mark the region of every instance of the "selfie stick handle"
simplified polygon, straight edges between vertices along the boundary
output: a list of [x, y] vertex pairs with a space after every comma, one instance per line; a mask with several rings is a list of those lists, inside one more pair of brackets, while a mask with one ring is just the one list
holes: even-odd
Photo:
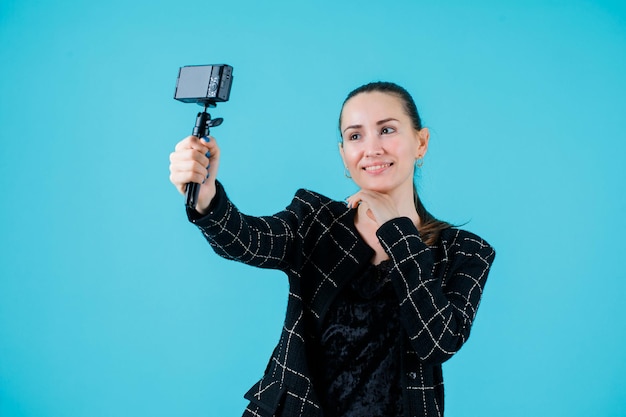
[[[209, 135], [209, 123], [211, 119], [210, 114], [206, 112], [206, 107], [204, 112], [198, 113], [192, 135], [196, 137], [201, 138], [205, 137]], [[195, 183], [188, 183], [186, 186], [186, 206], [191, 209], [195, 209], [201, 184]]]

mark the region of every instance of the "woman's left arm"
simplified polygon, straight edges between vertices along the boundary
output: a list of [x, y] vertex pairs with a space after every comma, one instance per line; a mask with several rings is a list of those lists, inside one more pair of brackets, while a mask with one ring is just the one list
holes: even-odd
[[434, 363], [442, 363], [458, 351], [468, 338], [481, 298], [489, 270], [495, 257], [495, 252], [491, 246], [477, 236], [465, 231], [453, 229], [450, 239], [442, 242], [442, 259], [434, 259], [433, 249], [429, 248], [421, 239], [417, 229], [409, 218], [401, 217], [386, 222], [377, 231], [377, 237], [393, 262], [392, 281], [399, 299], [401, 319], [409, 337], [412, 347], [423, 362]]

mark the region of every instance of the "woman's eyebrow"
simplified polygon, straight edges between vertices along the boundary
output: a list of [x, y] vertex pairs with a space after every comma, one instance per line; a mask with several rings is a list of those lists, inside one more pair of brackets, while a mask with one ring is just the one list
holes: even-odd
[[381, 120], [376, 123], [378, 125], [380, 125], [386, 123], [390, 121], [398, 121], [397, 119], [393, 118], [388, 118]]
[[[381, 125], [390, 121], [398, 121], [397, 119], [393, 118], [387, 118], [376, 122], [376, 125]], [[351, 125], [346, 127], [342, 132], [343, 133], [349, 129], [356, 129], [364, 127], [360, 124], [354, 124], [356, 125]]]
[[355, 129], [362, 128], [362, 125], [358, 124], [356, 125], [351, 125], [346, 127], [342, 132], [343, 133], [345, 133], [346, 130], [351, 129]]

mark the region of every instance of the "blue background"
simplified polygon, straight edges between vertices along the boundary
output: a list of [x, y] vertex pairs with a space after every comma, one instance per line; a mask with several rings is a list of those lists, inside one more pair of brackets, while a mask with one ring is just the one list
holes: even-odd
[[419, 187], [429, 210], [442, 219], [461, 224], [490, 241], [499, 251], [469, 343], [445, 365], [448, 416], [626, 416], [626, 275], [624, 271], [626, 118], [626, 5], [616, 1], [435, 2], [403, 1], [112, 1], [105, 2], [4, 0], [0, 5], [0, 416], [236, 416], [244, 409], [243, 393], [260, 377], [280, 331], [288, 292], [283, 274], [255, 269], [219, 259], [185, 218], [182, 198], [168, 181], [168, 157], [175, 143], [190, 133], [199, 107], [172, 100], [177, 73], [181, 65], [227, 63], [235, 67], [231, 99], [211, 112], [226, 121], [213, 131], [223, 149], [220, 177], [232, 199], [249, 214], [270, 214], [286, 207], [297, 188], [306, 187], [341, 200], [354, 191], [337, 154], [337, 118], [342, 100], [353, 87], [374, 80], [392, 80], [412, 91], [432, 136]]

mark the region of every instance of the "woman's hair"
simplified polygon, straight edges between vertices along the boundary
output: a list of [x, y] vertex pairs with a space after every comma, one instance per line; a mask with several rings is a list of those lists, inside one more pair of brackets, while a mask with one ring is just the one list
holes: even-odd
[[[394, 83], [378, 81], [363, 85], [350, 92], [342, 104], [342, 108], [339, 119], [339, 128], [341, 131], [341, 114], [347, 101], [359, 94], [364, 93], [377, 92], [389, 94], [395, 96], [400, 100], [405, 111], [411, 120], [414, 129], [419, 131], [423, 128], [421, 119], [418, 112], [416, 105], [412, 97], [406, 89]], [[451, 227], [451, 224], [437, 219], [426, 210], [418, 194], [416, 185], [414, 180], [414, 198], [416, 209], [421, 221], [419, 231], [423, 241], [429, 246], [436, 243], [442, 230]]]

